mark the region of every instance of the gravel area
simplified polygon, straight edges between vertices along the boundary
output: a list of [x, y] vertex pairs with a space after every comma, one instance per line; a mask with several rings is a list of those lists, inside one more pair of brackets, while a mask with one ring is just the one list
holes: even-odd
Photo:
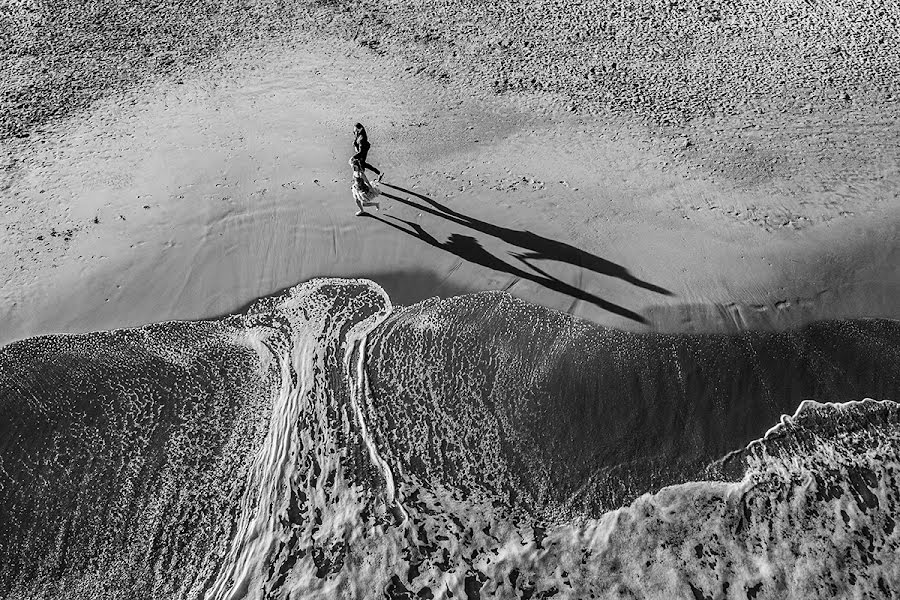
[[0, 4], [0, 138], [26, 137], [30, 128], [85, 107], [110, 92], [129, 88], [159, 76], [177, 76], [183, 69], [194, 67], [220, 52], [265, 37], [273, 37], [295, 28], [305, 9], [305, 3], [277, 0], [248, 1], [244, 0], [48, 0], [14, 1]]
[[8, 3], [0, 8], [0, 47], [2, 51], [2, 136], [24, 132], [28, 124], [85, 105], [103, 89], [127, 86], [154, 74], [171, 72], [249, 39], [308, 30], [317, 16], [317, 30], [351, 38], [379, 53], [395, 53], [409, 59], [418, 71], [460, 85], [474, 85], [497, 93], [548, 92], [558, 97], [564, 110], [626, 110], [658, 123], [682, 124], [699, 117], [756, 113], [798, 113], [844, 110], [854, 103], [870, 106], [896, 102], [900, 96], [900, 5], [872, 0], [845, 0], [836, 2], [659, 0], [529, 0], [513, 1], [455, 0], [361, 0], [357, 2], [306, 2], [295, 0], [171, 0], [113, 1], [46, 0]]
[[872, 106], [896, 101], [900, 95], [900, 9], [896, 3], [883, 3], [878, 0], [845, 0], [840, 2], [657, 0], [574, 0], [474, 1], [470, 0], [364, 1], [354, 11], [337, 13], [344, 18], [339, 27], [372, 49], [401, 52], [427, 74], [468, 85], [476, 84], [498, 92], [549, 92], [559, 95], [563, 109], [624, 110], [658, 123], [683, 124], [700, 117], [760, 113], [799, 113], [844, 110], [854, 103]]

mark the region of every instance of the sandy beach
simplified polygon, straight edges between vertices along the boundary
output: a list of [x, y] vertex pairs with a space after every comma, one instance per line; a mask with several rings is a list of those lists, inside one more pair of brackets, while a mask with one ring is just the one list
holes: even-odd
[[[784, 328], [823, 318], [898, 317], [900, 284], [898, 123], [887, 115], [896, 105], [888, 91], [866, 105], [797, 107], [805, 116], [783, 113], [779, 98], [715, 117], [698, 115], [679, 123], [656, 110], [617, 110], [618, 104], [559, 103], [560, 94], [548, 85], [514, 91], [463, 85], [470, 71], [454, 76], [420, 70], [405, 50], [371, 43], [376, 31], [350, 39], [333, 20], [350, 17], [341, 11], [323, 31], [243, 40], [193, 66], [99, 93], [86, 107], [9, 132], [2, 141], [3, 175], [0, 342], [43, 333], [107, 329], [174, 319], [194, 320], [238, 312], [253, 300], [317, 276], [361, 276], [380, 282], [397, 304], [482, 290], [499, 290], [603, 324], [634, 330], [691, 331]], [[365, 122], [374, 145], [369, 161], [386, 171], [382, 212], [354, 218], [348, 164], [355, 121]], [[470, 53], [450, 54], [448, 60], [471, 61]], [[365, 28], [382, 26], [361, 11]], [[565, 73], [550, 82], [565, 87]], [[426, 67], [436, 53], [420, 55]]]

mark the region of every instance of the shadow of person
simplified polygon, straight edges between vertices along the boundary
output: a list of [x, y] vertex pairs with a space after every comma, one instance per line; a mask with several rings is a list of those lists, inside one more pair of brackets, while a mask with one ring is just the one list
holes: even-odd
[[[420, 224], [390, 216], [390, 221], [370, 213], [364, 213], [363, 216], [379, 221], [406, 234], [416, 237], [434, 247], [445, 251], [471, 263], [512, 275], [518, 278], [534, 282], [546, 288], [594, 305], [602, 309], [643, 324], [648, 321], [641, 315], [560, 280], [538, 269], [533, 273], [521, 269], [500, 259], [489, 252], [474, 237], [453, 233], [446, 242], [441, 242], [429, 233]], [[405, 228], [393, 220], [406, 225]]]
[[673, 295], [669, 290], [634, 277], [622, 266], [587, 252], [569, 244], [544, 237], [529, 231], [516, 230], [492, 224], [460, 213], [422, 194], [383, 182], [381, 185], [416, 197], [428, 203], [430, 207], [389, 194], [384, 195], [417, 209], [491, 236], [528, 251], [512, 254], [521, 261], [536, 260], [555, 260], [583, 268], [604, 275], [617, 278], [646, 290], [665, 295]]

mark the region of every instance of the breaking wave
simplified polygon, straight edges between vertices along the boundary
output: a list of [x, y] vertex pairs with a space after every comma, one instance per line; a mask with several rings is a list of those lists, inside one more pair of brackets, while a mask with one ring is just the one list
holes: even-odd
[[211, 322], [170, 323], [110, 332], [32, 338], [0, 348], [0, 596], [7, 598], [733, 598], [882, 597], [900, 594], [898, 508], [900, 405], [900, 323], [876, 320], [818, 323], [791, 332], [726, 335], [636, 334], [610, 330], [494, 292], [396, 307], [378, 285], [364, 280], [318, 279], [256, 304], [245, 314]]

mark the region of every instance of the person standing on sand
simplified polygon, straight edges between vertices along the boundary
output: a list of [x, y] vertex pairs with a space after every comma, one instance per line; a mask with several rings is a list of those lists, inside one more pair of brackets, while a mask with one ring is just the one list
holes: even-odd
[[358, 160], [361, 164], [363, 169], [368, 169], [375, 173], [378, 177], [377, 181], [381, 181], [383, 174], [380, 170], [371, 165], [366, 162], [367, 154], [371, 146], [368, 140], [366, 131], [364, 127], [361, 123], [356, 123], [354, 130], [355, 135], [354, 142], [355, 153], [351, 159], [351, 165], [353, 160]]
[[351, 189], [354, 199], [359, 209], [355, 216], [361, 216], [365, 214], [365, 207], [373, 207], [378, 211], [380, 208], [379, 203], [374, 201], [381, 193], [368, 179], [364, 172], [364, 163], [355, 157], [350, 159], [350, 163], [353, 168], [353, 181]]

